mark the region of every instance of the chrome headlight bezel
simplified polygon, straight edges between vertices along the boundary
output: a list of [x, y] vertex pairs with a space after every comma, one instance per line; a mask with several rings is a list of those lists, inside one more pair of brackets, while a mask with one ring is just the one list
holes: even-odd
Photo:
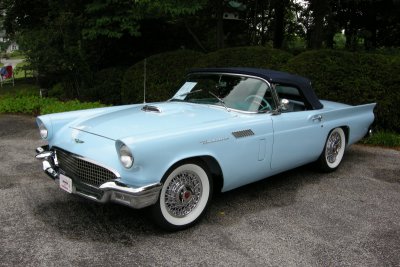
[[48, 138], [49, 134], [49, 132], [47, 128], [43, 122], [39, 119], [37, 119], [37, 123], [39, 130], [40, 135], [43, 140], [44, 138], [44, 140]]
[[120, 162], [124, 168], [128, 169], [132, 167], [134, 162], [134, 158], [132, 153], [128, 146], [122, 142], [120, 141], [117, 142], [118, 155]]

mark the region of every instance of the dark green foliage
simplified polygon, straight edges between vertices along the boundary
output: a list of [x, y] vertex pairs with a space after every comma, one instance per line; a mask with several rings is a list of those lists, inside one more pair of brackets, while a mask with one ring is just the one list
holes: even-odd
[[97, 102], [90, 103], [86, 102], [81, 102], [77, 100], [72, 100], [65, 102], [58, 101], [57, 99], [51, 98], [42, 98], [37, 95], [8, 95], [0, 97], [0, 113], [19, 113], [33, 115], [47, 114], [52, 113], [86, 109], [100, 107], [105, 106]]
[[140, 21], [147, 17], [154, 17], [156, 18], [168, 16], [172, 18], [188, 14], [193, 14], [204, 6], [205, 1], [169, 0], [138, 0], [134, 1], [130, 0], [94, 0], [86, 5], [87, 26], [82, 31], [85, 38], [94, 39], [100, 36], [104, 36], [110, 38], [120, 38], [127, 34], [134, 36], [140, 35]]
[[400, 131], [400, 109], [398, 104], [400, 100], [400, 95], [398, 91], [400, 87], [400, 62], [399, 57], [392, 57], [378, 54], [360, 53], [353, 53], [341, 51], [329, 50], [317, 50], [303, 53], [291, 59], [284, 68], [288, 71], [307, 77], [312, 80], [314, 89], [320, 98], [354, 105], [377, 102], [375, 123], [380, 128], [391, 130]]
[[[193, 67], [254, 67], [280, 69], [283, 64], [288, 61], [292, 55], [280, 50], [262, 47], [238, 47], [219, 50], [208, 54], [203, 54], [188, 50], [181, 50], [159, 54], [152, 56], [147, 59], [147, 66], [146, 101], [161, 101], [171, 98], [180, 85], [187, 70]], [[122, 85], [122, 97], [123, 103], [137, 103], [143, 101], [143, 84], [144, 62], [142, 61], [128, 69], [124, 77]]]
[[263, 47], [259, 47], [239, 47], [223, 49], [221, 50], [203, 55], [196, 63], [196, 67], [251, 67], [273, 69], [279, 69], [293, 56], [288, 53], [281, 50]]
[[361, 139], [361, 143], [370, 145], [374, 145], [391, 147], [395, 147], [400, 148], [400, 135], [395, 133], [383, 131], [378, 131], [371, 136], [362, 140]]
[[[147, 68], [146, 69], [147, 74], [146, 85], [146, 102], [157, 101], [162, 101], [171, 98], [180, 85], [184, 78], [185, 73], [192, 67], [197, 59], [202, 55], [201, 53], [189, 50], [179, 50], [177, 51], [169, 52], [152, 56], [146, 59]], [[143, 102], [144, 61], [140, 61], [127, 70], [123, 78], [121, 95], [122, 95], [122, 103], [136, 103]]]
[[111, 67], [98, 71], [94, 76], [93, 86], [89, 88], [82, 93], [82, 97], [86, 100], [93, 101], [99, 101], [106, 104], [121, 104], [121, 90], [122, 82], [125, 72], [126, 68]]

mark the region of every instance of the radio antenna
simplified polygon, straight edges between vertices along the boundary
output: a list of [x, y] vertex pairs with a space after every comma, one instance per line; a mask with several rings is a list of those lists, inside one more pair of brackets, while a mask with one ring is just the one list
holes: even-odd
[[144, 62], [144, 73], [143, 88], [143, 96], [144, 100], [143, 98], [143, 103], [146, 103], [146, 66], [147, 60], [145, 57]]

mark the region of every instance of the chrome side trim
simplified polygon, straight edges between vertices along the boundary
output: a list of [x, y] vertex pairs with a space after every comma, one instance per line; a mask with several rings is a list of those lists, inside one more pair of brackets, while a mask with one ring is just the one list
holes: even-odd
[[254, 132], [250, 129], [245, 129], [247, 130], [235, 131], [237, 132], [232, 132], [232, 135], [236, 138], [240, 138], [252, 136], [254, 135]]

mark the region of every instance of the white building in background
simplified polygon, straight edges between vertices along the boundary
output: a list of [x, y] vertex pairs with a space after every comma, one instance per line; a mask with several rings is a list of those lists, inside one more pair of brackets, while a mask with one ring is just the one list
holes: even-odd
[[[19, 46], [15, 41], [11, 41], [7, 48], [6, 51], [7, 53], [11, 53], [11, 52], [19, 50]], [[8, 42], [10, 41], [6, 36], [6, 32], [3, 30], [1, 31], [0, 32], [0, 42]]]
[[7, 53], [11, 53], [11, 52], [19, 50], [19, 45], [15, 42], [14, 41], [12, 42], [11, 43], [6, 50]]

